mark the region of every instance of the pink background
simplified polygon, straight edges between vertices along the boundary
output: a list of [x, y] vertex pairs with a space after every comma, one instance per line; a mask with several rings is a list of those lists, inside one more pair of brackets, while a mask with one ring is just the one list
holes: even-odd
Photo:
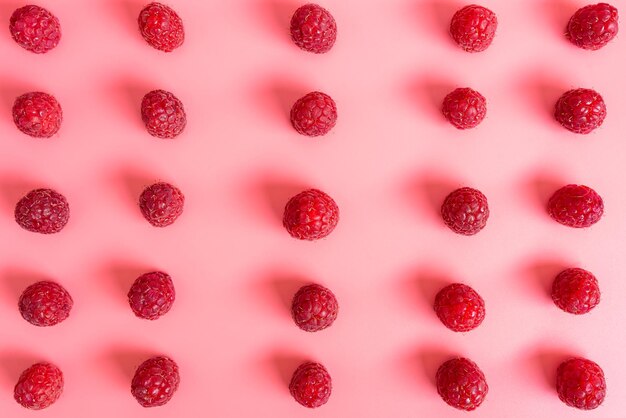
[[[135, 22], [143, 1], [60, 0], [39, 2], [60, 17], [64, 36], [58, 48], [43, 57], [19, 49], [5, 28], [0, 39], [0, 136], [3, 148], [0, 157], [0, 412], [14, 418], [34, 416], [12, 400], [12, 389], [21, 370], [36, 361], [49, 360], [60, 366], [67, 380], [63, 397], [39, 417], [235, 417], [455, 417], [463, 414], [442, 403], [432, 382], [437, 365], [455, 353], [472, 358], [483, 368], [491, 389], [486, 401], [473, 417], [621, 417], [625, 408], [623, 296], [626, 292], [624, 160], [626, 123], [626, 67], [623, 38], [594, 53], [574, 48], [562, 36], [567, 19], [584, 1], [513, 0], [481, 2], [496, 11], [500, 24], [495, 42], [485, 53], [467, 54], [454, 46], [447, 35], [448, 20], [461, 3], [430, 0], [322, 1], [338, 21], [339, 37], [334, 49], [323, 57], [304, 53], [291, 44], [286, 27], [296, 3], [268, 0], [191, 1], [168, 0], [185, 21], [185, 46], [168, 55], [148, 47], [139, 34]], [[343, 217], [330, 238], [314, 243], [295, 241], [281, 228], [280, 215], [286, 199], [308, 185], [321, 188], [337, 200]], [[560, 403], [553, 388], [555, 366], [572, 353], [594, 359], [605, 369], [609, 396], [601, 408], [584, 414]], [[48, 237], [23, 231], [13, 222], [13, 205], [28, 189], [49, 186], [67, 195], [73, 215], [63, 233]], [[488, 314], [481, 328], [462, 336], [441, 326], [430, 306], [436, 290], [448, 281], [465, 281], [483, 294]], [[552, 222], [543, 209], [550, 192], [567, 183], [584, 183], [596, 189], [605, 199], [606, 216], [590, 230], [572, 230]], [[43, 330], [22, 321], [15, 304], [24, 286], [43, 278], [55, 279], [67, 287], [76, 301], [71, 317], [61, 325]], [[134, 366], [153, 354], [169, 354], [181, 365], [181, 389], [167, 406], [143, 410], [129, 393]], [[562, 92], [571, 87], [593, 87], [604, 95], [609, 114], [603, 126], [589, 137], [568, 133], [551, 119], [552, 104]], [[10, 112], [14, 97], [32, 89], [53, 93], [63, 105], [65, 120], [59, 135], [48, 142], [28, 138], [14, 127]], [[324, 332], [309, 335], [294, 327], [286, 304], [299, 285], [311, 281], [322, 283], [334, 290], [342, 307], [336, 324]], [[546, 291], [555, 274], [566, 266], [581, 266], [597, 274], [604, 297], [596, 311], [579, 318], [554, 307]], [[471, 238], [455, 235], [443, 226], [437, 212], [444, 195], [462, 184], [479, 188], [488, 196], [492, 214], [485, 231]], [[124, 298], [133, 278], [153, 268], [168, 271], [176, 282], [177, 300], [170, 314], [153, 323], [134, 318]], [[159, 141], [147, 135], [139, 116], [140, 97], [153, 87], [171, 90], [184, 102], [189, 117], [186, 132], [174, 141]], [[301, 137], [288, 125], [290, 103], [313, 88], [327, 92], [338, 102], [339, 122], [331, 134], [318, 140]], [[187, 197], [184, 215], [170, 228], [154, 229], [141, 216], [136, 204], [141, 188], [158, 179], [179, 185]], [[326, 406], [310, 412], [294, 402], [285, 385], [297, 364], [306, 358], [323, 362], [333, 377], [334, 393]], [[488, 118], [475, 130], [459, 132], [442, 119], [438, 107], [444, 95], [455, 86], [471, 86], [488, 97]], [[1, 2], [0, 21], [5, 25], [18, 2]]]

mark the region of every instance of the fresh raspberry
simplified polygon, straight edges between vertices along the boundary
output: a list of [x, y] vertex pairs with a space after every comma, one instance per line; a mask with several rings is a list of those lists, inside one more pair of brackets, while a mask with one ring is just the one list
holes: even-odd
[[300, 134], [313, 137], [325, 135], [335, 126], [337, 118], [337, 110], [335, 102], [331, 97], [324, 93], [315, 91], [307, 94], [296, 101], [291, 110], [291, 122], [296, 131]]
[[558, 189], [549, 200], [548, 205], [548, 212], [551, 217], [559, 223], [570, 227], [579, 228], [589, 227], [599, 221], [603, 214], [604, 210], [603, 200], [597, 192], [587, 186], [571, 184]]
[[135, 280], [128, 294], [129, 303], [136, 316], [146, 319], [155, 320], [168, 312], [171, 308], [175, 299], [175, 291], [172, 279], [167, 273], [157, 271], [143, 274]]
[[175, 95], [170, 92], [162, 90], [155, 90], [146, 94], [143, 98], [141, 105], [141, 109], [142, 119], [148, 132], [153, 136], [164, 139], [170, 139], [179, 135], [184, 129], [187, 123], [186, 114], [182, 103]]
[[456, 358], [447, 361], [440, 366], [436, 374], [436, 380], [437, 390], [439, 394], [446, 403], [455, 408], [467, 411], [473, 411], [482, 404], [488, 392], [488, 385], [483, 373], [474, 362], [466, 358]]
[[473, 235], [482, 230], [485, 226], [489, 217], [489, 209], [486, 196], [478, 190], [468, 187], [464, 187], [454, 191], [447, 196], [442, 206], [441, 211], [442, 216], [445, 223], [451, 230], [459, 234], [466, 235]]
[[325, 193], [316, 189], [308, 189], [292, 197], [287, 203], [284, 211], [283, 224], [292, 237], [304, 240], [315, 240], [323, 238], [329, 235], [335, 228], [339, 219], [339, 208], [333, 199]]
[[54, 190], [41, 188], [33, 190], [17, 202], [15, 210], [15, 220], [21, 227], [29, 231], [47, 234], [58, 233], [64, 228], [68, 221], [70, 216], [69, 204], [64, 196]]
[[442, 111], [446, 119], [454, 126], [459, 129], [467, 129], [475, 127], [480, 124], [485, 117], [487, 109], [485, 97], [478, 92], [470, 88], [457, 88], [445, 97], [443, 103]]
[[339, 307], [335, 296], [329, 289], [317, 284], [302, 286], [294, 296], [292, 303], [292, 316], [296, 325], [304, 331], [313, 332], [322, 330], [332, 325], [337, 316]]
[[24, 291], [21, 296], [18, 304], [20, 312], [23, 318], [30, 323], [37, 326], [50, 326], [55, 325], [65, 320], [69, 315], [73, 305], [73, 301], [69, 293], [60, 285], [54, 282], [48, 281], [41, 281], [28, 286]]
[[157, 356], [144, 361], [138, 368], [133, 378], [131, 386], [131, 392], [138, 402], [144, 407], [150, 407], [161, 406], [169, 402], [178, 388], [180, 382], [179, 369], [175, 361], [167, 357], [161, 356]]
[[24, 407], [29, 409], [36, 410], [47, 408], [58, 400], [62, 393], [64, 385], [63, 375], [60, 369], [51, 363], [41, 362], [33, 365], [23, 371], [14, 389], [14, 397], [17, 402]]
[[556, 386], [559, 397], [563, 402], [569, 406], [584, 410], [591, 410], [596, 408], [603, 403], [606, 393], [606, 384], [603, 371], [599, 365], [592, 361], [584, 358], [572, 358], [560, 364], [557, 370], [557, 381]]
[[468, 286], [460, 283], [455, 283], [447, 286], [440, 290], [436, 296], [434, 305], [434, 309], [437, 315], [443, 324], [450, 329], [456, 332], [466, 332], [472, 330], [480, 325], [484, 319], [485, 315], [485, 307], [484, 300], [475, 290]]
[[555, 106], [555, 118], [565, 128], [572, 132], [582, 134], [587, 134], [602, 125], [607, 113], [606, 106], [602, 97], [599, 93], [593, 90], [581, 88], [567, 91], [558, 100]]
[[602, 48], [612, 40], [618, 33], [618, 10], [614, 7], [605, 3], [600, 3], [592, 5], [588, 5], [577, 10], [568, 23], [567, 32], [567, 36], [573, 44], [581, 48], [589, 50], [596, 50]]
[[587, 313], [597, 306], [600, 300], [600, 291], [596, 277], [590, 272], [580, 268], [568, 268], [557, 275], [553, 283], [551, 296], [555, 304], [560, 308], [566, 312], [578, 315]]
[[171, 52], [182, 45], [185, 37], [183, 23], [181, 19], [175, 11], [168, 6], [157, 2], [153, 2], [144, 7], [140, 13], [138, 19], [139, 29], [143, 37], [147, 43], [156, 49], [166, 52]]
[[336, 40], [337, 32], [336, 22], [330, 12], [316, 4], [307, 4], [297, 9], [292, 17], [290, 27], [291, 35], [293, 40], [297, 46], [306, 51], [319, 54], [328, 52], [333, 46]]
[[306, 407], [311, 408], [317, 408], [327, 403], [332, 391], [332, 381], [331, 377], [326, 369], [322, 364], [313, 362], [305, 362], [298, 367], [293, 374], [289, 387], [291, 394], [297, 402]]
[[14, 121], [19, 130], [32, 137], [39, 138], [49, 138], [59, 131], [63, 118], [63, 114], [61, 106], [54, 96], [43, 92], [31, 92], [22, 95], [17, 98], [14, 103], [12, 112]]
[[480, 52], [485, 50], [489, 47], [493, 40], [497, 29], [498, 23], [495, 13], [484, 7], [476, 5], [468, 5], [457, 11], [452, 18], [450, 26], [450, 33], [455, 42], [464, 50], [468, 52]]
[[168, 183], [160, 182], [147, 187], [142, 193], [139, 200], [140, 210], [147, 221], [155, 227], [164, 227], [173, 224], [178, 217], [182, 214], [185, 200], [184, 196], [178, 188]]
[[61, 38], [61, 29], [59, 19], [46, 9], [35, 5], [27, 5], [14, 11], [10, 19], [10, 31], [13, 38], [18, 44], [25, 49], [38, 54], [45, 53], [55, 48], [58, 44]]

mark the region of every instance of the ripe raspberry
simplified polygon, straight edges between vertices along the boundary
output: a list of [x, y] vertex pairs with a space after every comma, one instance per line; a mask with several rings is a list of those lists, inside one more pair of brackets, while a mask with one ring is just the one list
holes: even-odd
[[332, 382], [331, 377], [326, 369], [322, 364], [313, 362], [305, 362], [298, 367], [294, 372], [289, 386], [290, 392], [296, 401], [302, 405], [309, 408], [317, 408], [327, 403], [332, 391]]
[[603, 403], [606, 393], [606, 384], [603, 371], [599, 365], [592, 361], [582, 358], [572, 358], [560, 364], [557, 370], [557, 381], [556, 386], [559, 397], [563, 402], [569, 406], [584, 410], [591, 410], [596, 408]]
[[32, 137], [39, 138], [49, 138], [59, 131], [63, 118], [63, 114], [61, 106], [54, 96], [43, 92], [30, 92], [20, 96], [15, 100], [12, 111], [15, 124], [20, 131]]
[[588, 5], [577, 10], [568, 23], [567, 32], [567, 36], [573, 44], [581, 48], [589, 50], [597, 50], [603, 47], [611, 41], [618, 34], [618, 10], [614, 7], [605, 3], [600, 3], [592, 5]]
[[319, 54], [328, 52], [335, 43], [337, 34], [337, 28], [335, 20], [329, 11], [316, 4], [307, 4], [297, 9], [292, 17], [290, 27], [291, 35], [293, 40], [297, 46], [306, 51]]
[[447, 196], [442, 206], [441, 211], [442, 216], [445, 223], [451, 230], [459, 234], [466, 235], [473, 235], [482, 230], [485, 226], [489, 217], [489, 209], [486, 196], [478, 190], [468, 187], [464, 187], [454, 191]]
[[169, 402], [178, 388], [180, 382], [179, 369], [177, 364], [172, 359], [162, 356], [157, 356], [144, 361], [138, 368], [133, 378], [131, 386], [131, 392], [142, 407], [150, 407], [161, 406]]
[[557, 190], [549, 200], [548, 205], [548, 211], [550, 216], [559, 223], [568, 226], [576, 228], [582, 228], [589, 227], [599, 221], [603, 214], [604, 206], [602, 198], [592, 189], [583, 185], [570, 184]]
[[10, 31], [13, 38], [18, 44], [25, 49], [38, 54], [46, 53], [57, 46], [61, 38], [61, 29], [59, 19], [45, 8], [33, 5], [27, 5], [14, 11], [10, 19]]
[[17, 402], [24, 407], [29, 409], [36, 410], [47, 408], [58, 400], [62, 393], [64, 385], [63, 375], [60, 369], [56, 366], [50, 363], [42, 362], [33, 365], [23, 371], [14, 389], [14, 397]]
[[143, 274], [135, 280], [128, 294], [129, 303], [136, 316], [144, 319], [155, 320], [168, 312], [171, 308], [175, 299], [175, 291], [172, 279], [168, 274], [158, 271]]
[[146, 94], [142, 99], [141, 108], [142, 119], [148, 132], [153, 136], [164, 139], [170, 139], [179, 135], [184, 129], [187, 123], [186, 114], [182, 102], [173, 94], [167, 91], [161, 90], [155, 90]]
[[568, 268], [557, 275], [553, 283], [551, 296], [554, 302], [558, 307], [567, 312], [578, 315], [587, 313], [597, 306], [600, 300], [600, 291], [596, 277], [590, 272], [580, 268]]
[[15, 213], [15, 220], [20, 226], [28, 231], [46, 234], [58, 233], [64, 228], [68, 221], [70, 216], [69, 204], [64, 196], [54, 190], [53, 189], [34, 189], [26, 195], [16, 204]]
[[322, 330], [332, 325], [337, 316], [339, 307], [335, 296], [329, 289], [317, 284], [302, 286], [294, 296], [292, 303], [292, 316], [296, 325], [304, 331], [313, 332]]
[[582, 134], [587, 134], [602, 125], [607, 113], [606, 106], [602, 97], [599, 93], [593, 90], [581, 88], [567, 91], [559, 98], [555, 106], [555, 118], [565, 128], [572, 132]]
[[20, 312], [23, 318], [30, 323], [37, 326], [50, 326], [55, 325], [65, 320], [69, 315], [73, 305], [73, 301], [69, 293], [60, 285], [50, 281], [41, 281], [28, 286], [24, 291], [21, 296], [18, 304]]
[[184, 196], [180, 190], [171, 184], [163, 182], [159, 182], [147, 187], [142, 193], [139, 200], [140, 210], [147, 221], [155, 227], [164, 227], [173, 224], [178, 217], [182, 214], [184, 206]]
[[171, 52], [182, 45], [185, 37], [183, 23], [181, 19], [175, 11], [168, 6], [157, 2], [153, 2], [144, 7], [140, 13], [138, 19], [139, 29], [143, 37], [147, 43], [156, 49], [166, 52]]
[[434, 305], [434, 309], [437, 315], [443, 324], [450, 329], [456, 332], [466, 332], [472, 330], [480, 325], [484, 319], [485, 315], [485, 305], [483, 299], [475, 290], [468, 286], [460, 283], [455, 283], [447, 286], [440, 290], [436, 296]]
[[447, 120], [458, 129], [466, 129], [475, 127], [480, 124], [485, 117], [486, 113], [486, 99], [478, 92], [470, 88], [457, 88], [445, 97], [443, 103], [442, 112]]
[[464, 50], [468, 52], [479, 52], [483, 51], [489, 47], [493, 40], [497, 29], [498, 23], [495, 13], [484, 7], [476, 5], [468, 5], [457, 11], [452, 18], [450, 28], [451, 35], [455, 42]]
[[307, 94], [296, 101], [291, 110], [291, 122], [296, 131], [300, 134], [313, 137], [325, 135], [335, 126], [337, 118], [337, 109], [334, 100], [327, 94], [315, 91]]
[[316, 189], [310, 189], [293, 196], [287, 203], [284, 211], [283, 224], [292, 237], [304, 240], [315, 240], [323, 238], [329, 235], [335, 228], [339, 219], [339, 209], [336, 203], [328, 194]]
[[436, 380], [437, 390], [439, 394], [446, 403], [453, 407], [461, 410], [470, 411], [474, 410], [482, 404], [488, 392], [488, 385], [483, 373], [475, 363], [466, 358], [456, 358], [447, 361], [440, 366], [436, 374]]

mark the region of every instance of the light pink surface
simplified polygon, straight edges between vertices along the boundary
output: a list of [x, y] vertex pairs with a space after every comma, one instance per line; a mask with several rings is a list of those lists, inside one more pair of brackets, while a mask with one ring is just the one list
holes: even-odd
[[[456, 353], [475, 359], [487, 376], [491, 393], [474, 417], [623, 417], [625, 406], [623, 296], [626, 292], [624, 160], [626, 123], [626, 63], [623, 36], [596, 53], [576, 49], [562, 37], [566, 20], [583, 1], [514, 0], [481, 2], [496, 11], [500, 24], [495, 42], [484, 54], [466, 54], [452, 44], [446, 32], [450, 16], [460, 4], [430, 0], [322, 1], [338, 21], [339, 37], [334, 49], [324, 57], [301, 52], [290, 42], [286, 28], [297, 3], [263, 0], [196, 1], [169, 0], [186, 24], [185, 46], [169, 55], [153, 50], [140, 38], [135, 19], [143, 3], [135, 1], [56, 0], [39, 2], [59, 16], [64, 36], [58, 48], [45, 56], [28, 53], [14, 43], [5, 27], [0, 38], [0, 136], [4, 148], [0, 154], [0, 412], [13, 418], [35, 416], [12, 400], [12, 389], [21, 370], [37, 360], [51, 360], [63, 369], [67, 383], [62, 398], [38, 417], [361, 417], [455, 417], [463, 415], [438, 398], [432, 379], [439, 363]], [[281, 228], [280, 213], [287, 198], [307, 185], [323, 189], [337, 200], [343, 218], [327, 240], [314, 243], [295, 241]], [[572, 353], [596, 360], [605, 369], [609, 395], [600, 409], [583, 414], [560, 403], [553, 388], [555, 365]], [[50, 186], [67, 195], [73, 215], [64, 232], [46, 237], [21, 230], [13, 221], [13, 205], [29, 188]], [[482, 326], [466, 335], [454, 334], [439, 323], [430, 306], [436, 290], [448, 281], [464, 281], [479, 291], [487, 302], [487, 316]], [[548, 194], [568, 182], [588, 184], [605, 198], [606, 216], [590, 230], [572, 230], [552, 222], [543, 210]], [[182, 385], [173, 400], [165, 407], [143, 410], [129, 393], [133, 368], [151, 354], [169, 354], [181, 365]], [[74, 295], [72, 316], [60, 326], [40, 330], [22, 320], [15, 305], [23, 287], [43, 277], [58, 280]], [[14, 97], [29, 90], [47, 90], [60, 100], [66, 117], [59, 135], [51, 140], [33, 140], [17, 131], [9, 114]], [[593, 87], [604, 95], [609, 114], [603, 126], [589, 137], [568, 133], [551, 119], [552, 105], [560, 93], [571, 87]], [[546, 291], [553, 276], [565, 266], [581, 266], [597, 274], [604, 297], [597, 310], [577, 318], [554, 307]], [[300, 283], [318, 281], [335, 291], [342, 309], [333, 328], [311, 335], [294, 327], [286, 304]], [[471, 238], [454, 235], [440, 221], [437, 209], [446, 193], [461, 185], [477, 187], [489, 197], [492, 215], [485, 231]], [[124, 297], [134, 277], [153, 268], [171, 273], [179, 295], [172, 311], [156, 323], [135, 319]], [[140, 97], [154, 87], [173, 91], [185, 104], [189, 120], [186, 132], [174, 141], [159, 141], [147, 135], [139, 117]], [[339, 105], [339, 123], [329, 136], [314, 141], [296, 134], [287, 122], [292, 101], [314, 88], [329, 93]], [[298, 405], [288, 394], [286, 379], [303, 358], [324, 362], [335, 380], [330, 403], [312, 412]], [[141, 216], [135, 203], [143, 186], [157, 180], [169, 181], [181, 188], [187, 197], [184, 215], [170, 228], [154, 229]], [[437, 110], [445, 93], [456, 86], [471, 86], [488, 97], [488, 117], [476, 130], [459, 132], [444, 121]], [[17, 2], [4, 0], [0, 7], [0, 22], [6, 23]]]

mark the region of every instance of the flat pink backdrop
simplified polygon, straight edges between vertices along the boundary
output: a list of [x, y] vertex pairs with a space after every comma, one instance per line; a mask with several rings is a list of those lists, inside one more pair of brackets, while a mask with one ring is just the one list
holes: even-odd
[[[187, 40], [181, 49], [167, 55], [150, 48], [137, 33], [136, 17], [144, 2], [132, 0], [42, 0], [61, 20], [64, 35], [58, 48], [43, 57], [26, 52], [13, 42], [6, 27], [11, 12], [23, 3], [0, 2], [0, 21], [6, 26], [0, 37], [0, 139], [0, 246], [0, 412], [14, 418], [35, 416], [13, 401], [12, 390], [20, 371], [35, 361], [52, 360], [65, 372], [66, 385], [62, 399], [37, 417], [291, 417], [462, 417], [439, 398], [432, 380], [439, 364], [454, 354], [470, 357], [484, 370], [491, 388], [486, 401], [472, 417], [583, 417], [559, 401], [553, 388], [556, 364], [572, 354], [596, 360], [606, 371], [608, 395], [604, 405], [584, 417], [623, 418], [625, 406], [623, 296], [626, 292], [624, 160], [626, 123], [626, 60], [623, 36], [596, 53], [572, 47], [563, 36], [565, 23], [583, 1], [514, 0], [481, 2], [496, 11], [500, 24], [494, 44], [483, 54], [464, 54], [446, 35], [450, 17], [463, 3], [429, 0], [321, 1], [338, 20], [339, 38], [331, 53], [319, 56], [300, 51], [289, 41], [288, 20], [299, 3], [279, 0], [168, 1], [184, 19]], [[337, 200], [343, 218], [329, 239], [313, 243], [294, 240], [281, 228], [280, 217], [286, 198], [308, 186], [322, 188]], [[13, 220], [14, 203], [29, 190], [44, 185], [66, 194], [73, 218], [62, 233], [47, 237], [21, 230]], [[487, 302], [487, 318], [479, 329], [461, 336], [443, 328], [430, 307], [436, 290], [450, 281], [462, 281], [476, 288]], [[589, 230], [568, 229], [550, 220], [543, 207], [550, 193], [566, 183], [584, 183], [596, 189], [605, 199], [606, 216]], [[182, 380], [178, 394], [163, 408], [142, 409], [128, 390], [134, 367], [153, 354], [169, 354], [180, 364]], [[35, 328], [21, 318], [15, 305], [23, 287], [44, 277], [60, 281], [76, 300], [70, 319], [50, 329]], [[65, 118], [60, 134], [51, 140], [34, 140], [20, 133], [11, 122], [11, 105], [16, 96], [31, 89], [51, 92], [62, 102]], [[575, 87], [594, 87], [605, 97], [609, 115], [602, 127], [588, 137], [569, 133], [552, 121], [552, 105], [564, 90]], [[579, 318], [557, 310], [547, 290], [554, 275], [566, 266], [581, 266], [597, 274], [604, 297], [597, 310]], [[462, 185], [477, 187], [488, 196], [492, 213], [487, 229], [473, 237], [456, 236], [443, 225], [437, 212], [444, 195]], [[171, 312], [155, 323], [134, 318], [124, 297], [134, 277], [153, 268], [168, 271], [176, 282], [177, 300]], [[309, 335], [293, 325], [287, 304], [300, 283], [319, 282], [335, 291], [342, 309], [333, 328]], [[185, 133], [172, 142], [148, 136], [138, 114], [141, 95], [153, 88], [172, 90], [184, 102], [189, 119]], [[293, 100], [315, 88], [329, 93], [339, 105], [339, 122], [331, 134], [318, 140], [299, 136], [289, 125], [288, 111]], [[156, 230], [141, 217], [136, 202], [142, 187], [156, 180], [172, 181], [187, 195], [184, 215], [171, 227]], [[333, 376], [334, 390], [328, 405], [310, 412], [290, 398], [286, 384], [293, 370], [304, 358], [322, 361]], [[450, 127], [437, 110], [444, 95], [455, 86], [471, 86], [488, 97], [488, 117], [477, 129], [463, 132]]]

